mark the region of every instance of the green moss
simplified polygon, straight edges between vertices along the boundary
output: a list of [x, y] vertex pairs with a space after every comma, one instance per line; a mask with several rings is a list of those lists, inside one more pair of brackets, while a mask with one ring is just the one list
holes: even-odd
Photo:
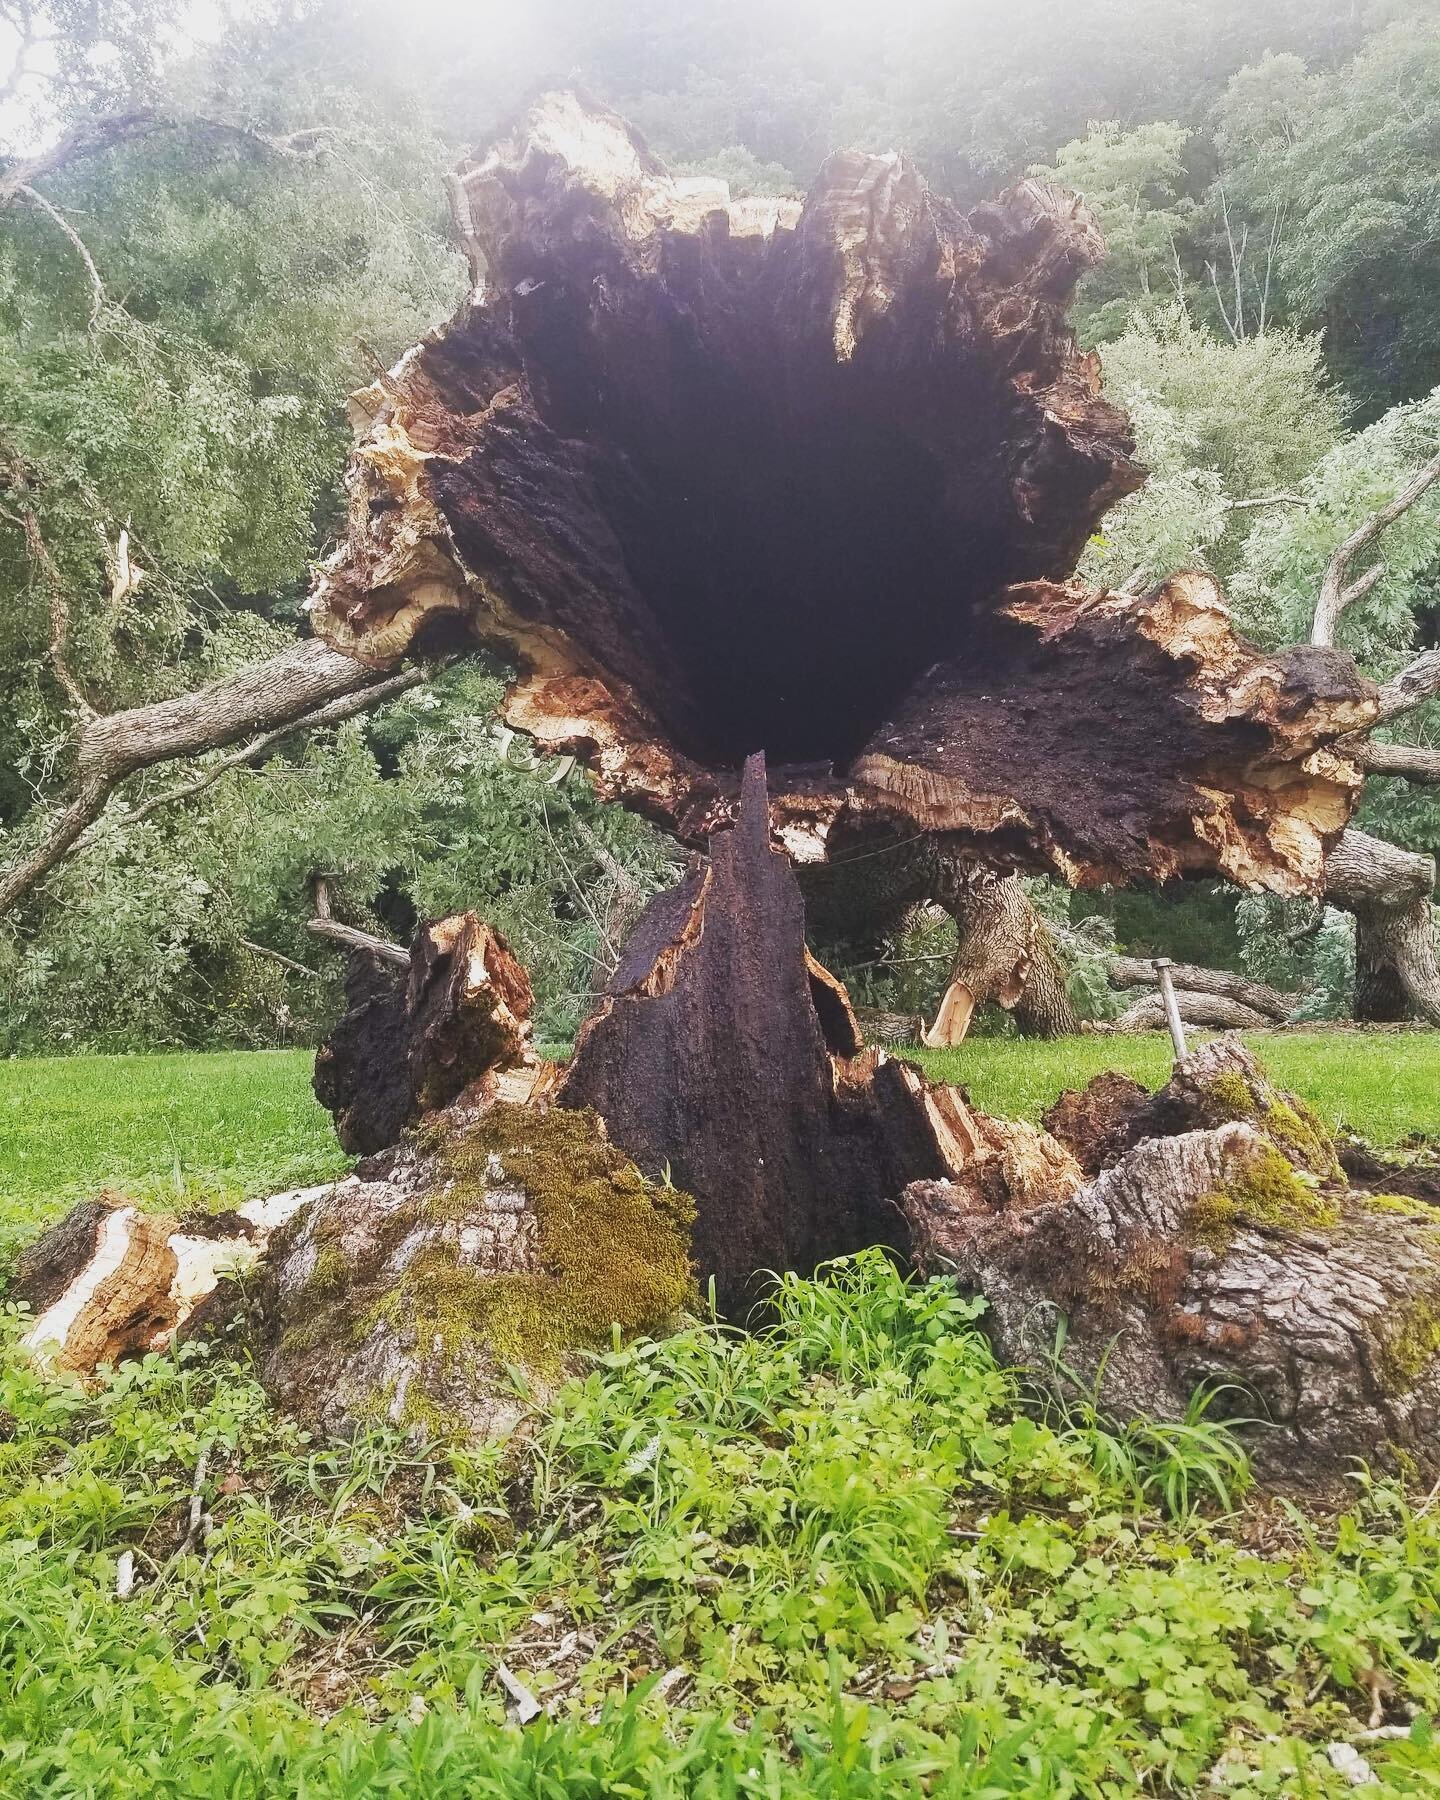
[[1214, 1077], [1204, 1090], [1206, 1098], [1220, 1115], [1221, 1121], [1257, 1117], [1259, 1109], [1249, 1084], [1237, 1070], [1227, 1070]]
[[1389, 1393], [1402, 1393], [1413, 1386], [1440, 1350], [1440, 1281], [1433, 1288], [1416, 1296], [1409, 1305], [1383, 1320], [1377, 1327], [1377, 1368], [1384, 1390]]
[[1340, 1208], [1301, 1179], [1287, 1157], [1272, 1146], [1266, 1144], [1229, 1184], [1226, 1190], [1247, 1222], [1262, 1226], [1294, 1230], [1331, 1230], [1340, 1223]]
[[1364, 1203], [1368, 1209], [1414, 1218], [1440, 1227], [1440, 1211], [1423, 1201], [1399, 1194], [1379, 1193], [1365, 1196]]
[[351, 1268], [349, 1261], [333, 1243], [323, 1243], [317, 1254], [315, 1266], [304, 1290], [307, 1302], [320, 1302], [333, 1297], [346, 1289], [350, 1280]]
[[1262, 1122], [1265, 1130], [1291, 1159], [1318, 1174], [1329, 1176], [1340, 1173], [1330, 1134], [1320, 1119], [1304, 1102], [1292, 1096], [1290, 1100], [1275, 1100], [1263, 1111]]
[[1298, 1174], [1285, 1155], [1266, 1143], [1230, 1182], [1195, 1202], [1185, 1220], [1185, 1235], [1190, 1244], [1224, 1254], [1232, 1245], [1235, 1233], [1242, 1224], [1290, 1230], [1334, 1230], [1341, 1222], [1341, 1210], [1334, 1201], [1320, 1194]]
[[1228, 1191], [1219, 1189], [1203, 1197], [1192, 1205], [1185, 1219], [1184, 1232], [1187, 1241], [1194, 1246], [1211, 1250], [1221, 1256], [1230, 1248], [1239, 1223], [1240, 1211], [1238, 1203]]
[[605, 1347], [617, 1325], [623, 1337], [657, 1329], [696, 1299], [688, 1251], [695, 1204], [686, 1194], [647, 1182], [621, 1153], [604, 1140], [594, 1114], [499, 1104], [462, 1134], [433, 1135], [423, 1146], [435, 1155], [442, 1184], [420, 1204], [427, 1218], [464, 1220], [479, 1212], [497, 1174], [526, 1193], [536, 1218], [536, 1272], [483, 1275], [460, 1263], [452, 1246], [438, 1243], [414, 1258], [396, 1298], [412, 1315], [421, 1340], [428, 1336], [452, 1356], [470, 1339], [482, 1338], [501, 1362], [519, 1364], [547, 1377], [558, 1375], [572, 1351]]

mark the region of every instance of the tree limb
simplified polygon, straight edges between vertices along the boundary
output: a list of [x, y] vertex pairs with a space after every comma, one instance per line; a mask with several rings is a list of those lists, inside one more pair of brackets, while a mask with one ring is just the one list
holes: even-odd
[[[1302, 999], [1300, 994], [1288, 994], [1234, 972], [1176, 963], [1170, 966], [1176, 988], [1196, 994], [1224, 997], [1276, 1022], [1286, 1022]], [[1117, 955], [1107, 958], [1107, 972], [1111, 984], [1119, 988], [1158, 985], [1159, 977], [1152, 961]]]
[[216, 783], [227, 772], [255, 761], [276, 745], [293, 735], [334, 725], [374, 709], [396, 696], [432, 679], [439, 668], [422, 665], [326, 704], [262, 736], [220, 760], [200, 777], [151, 798], [123, 819], [116, 817], [111, 822], [117, 828], [130, 828], [164, 808], [194, 797]]
[[1421, 784], [1440, 785], [1440, 749], [1369, 740], [1357, 751], [1357, 759], [1369, 773], [1398, 777]]
[[32, 186], [24, 185], [16, 189], [16, 195], [47, 215], [67, 239], [83, 263], [91, 286], [92, 301], [86, 329], [93, 329], [106, 303], [106, 294], [103, 283], [89, 250], [76, 230], [59, 210]]
[[1377, 724], [1383, 724], [1417, 707], [1440, 692], [1440, 646], [1426, 651], [1380, 688]]
[[332, 700], [383, 684], [390, 675], [337, 651], [319, 639], [307, 639], [205, 687], [173, 698], [86, 720], [79, 739], [75, 796], [34, 852], [0, 879], [0, 917], [11, 911], [68, 852], [103, 811], [109, 797], [123, 780], [144, 768], [222, 748], [251, 733], [294, 724]]
[[1312, 625], [1311, 644], [1318, 646], [1333, 646], [1336, 625], [1346, 609], [1370, 590], [1384, 573], [1384, 562], [1377, 562], [1352, 581], [1348, 575], [1353, 558], [1399, 518], [1440, 478], [1440, 454], [1424, 466], [1390, 504], [1371, 515], [1337, 547], [1327, 566]]

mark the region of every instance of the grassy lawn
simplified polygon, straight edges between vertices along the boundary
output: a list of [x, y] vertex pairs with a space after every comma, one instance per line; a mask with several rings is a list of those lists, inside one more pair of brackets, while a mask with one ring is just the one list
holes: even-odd
[[346, 1166], [329, 1117], [314, 1100], [309, 1084], [313, 1052], [300, 1051], [41, 1058], [0, 1061], [0, 1243], [23, 1234], [106, 1185], [151, 1203], [216, 1205], [325, 1179]]
[[[1297, 1092], [1335, 1125], [1346, 1125], [1377, 1145], [1395, 1144], [1415, 1133], [1440, 1138], [1440, 1032], [1362, 1035], [1343, 1032], [1255, 1034], [1246, 1038], [1280, 1086]], [[977, 1105], [993, 1114], [1037, 1119], [1064, 1088], [1080, 1087], [1101, 1070], [1119, 1069], [1152, 1088], [1164, 1083], [1172, 1058], [1167, 1037], [1154, 1035], [1073, 1038], [1051, 1042], [976, 1038], [952, 1051], [906, 1053], [937, 1078], [966, 1085]]]

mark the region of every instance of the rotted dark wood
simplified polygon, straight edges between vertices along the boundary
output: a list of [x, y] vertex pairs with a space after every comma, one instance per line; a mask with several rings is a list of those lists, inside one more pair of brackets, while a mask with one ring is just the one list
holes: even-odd
[[347, 1010], [315, 1058], [314, 1087], [318, 1100], [333, 1114], [342, 1146], [352, 1153], [369, 1154], [396, 1143], [406, 1123], [446, 1105], [474, 1084], [495, 1086], [495, 1077], [533, 1060], [529, 1045], [533, 996], [528, 976], [503, 939], [472, 912], [422, 926], [408, 952], [408, 980], [363, 947], [352, 954], [347, 974]]
[[1361, 771], [1332, 745], [1372, 723], [1378, 700], [1346, 656], [1323, 648], [1264, 656], [1237, 638], [1214, 583], [1189, 575], [1143, 596], [1095, 592], [1066, 581], [1105, 509], [1139, 483], [1127, 420], [1103, 398], [1099, 360], [1079, 350], [1065, 314], [1077, 280], [1104, 252], [1094, 221], [1076, 196], [1031, 180], [965, 215], [931, 192], [906, 157], [841, 151], [826, 160], [806, 200], [732, 199], [722, 182], [672, 179], [625, 121], [568, 93], [553, 93], [451, 179], [452, 212], [480, 283], [455, 318], [352, 404], [361, 437], [349, 468], [350, 529], [312, 596], [314, 627], [335, 647], [376, 662], [459, 638], [494, 646], [520, 670], [503, 704], [507, 722], [588, 765], [602, 793], [648, 813], [697, 848], [729, 813], [744, 752], [766, 749], [775, 826], [797, 861], [850, 853], [865, 836], [937, 831], [1000, 867], [1045, 867], [1076, 883], [1213, 872], [1280, 891], [1317, 891], [1325, 853], [1354, 808]]
[[913, 1068], [864, 1049], [844, 988], [806, 954], [803, 904], [787, 855], [772, 846], [763, 757], [747, 761], [737, 824], [712, 838], [709, 861], [695, 861], [679, 885], [656, 899], [639, 921], [606, 996], [586, 1023], [557, 1097], [560, 1106], [595, 1108], [614, 1142], [653, 1177], [664, 1173], [697, 1199], [695, 1258], [702, 1283], [714, 1277], [719, 1304], [730, 1317], [742, 1317], [760, 1290], [757, 1270], [811, 1270], [825, 1259], [877, 1243], [904, 1248], [906, 1233], [893, 1201], [909, 1179], [950, 1174], [968, 1151], [969, 1115], [952, 1091], [931, 1088]]

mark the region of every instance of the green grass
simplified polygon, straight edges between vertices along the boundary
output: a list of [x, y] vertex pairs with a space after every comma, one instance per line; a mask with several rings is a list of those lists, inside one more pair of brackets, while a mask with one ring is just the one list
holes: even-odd
[[18, 1059], [0, 1062], [0, 1244], [47, 1221], [75, 1202], [109, 1186], [152, 1204], [216, 1206], [325, 1179], [345, 1168], [329, 1117], [314, 1099], [309, 1087], [312, 1051]]
[[[1335, 1126], [1345, 1125], [1376, 1145], [1395, 1145], [1413, 1134], [1440, 1138], [1440, 1033], [1287, 1032], [1253, 1034], [1246, 1038], [1278, 1085], [1299, 1094]], [[977, 1037], [951, 1051], [904, 1051], [934, 1077], [966, 1086], [977, 1106], [994, 1115], [1023, 1117], [1036, 1122], [1063, 1089], [1081, 1087], [1102, 1070], [1118, 1069], [1154, 1089], [1167, 1079], [1172, 1062], [1168, 1037], [1158, 1034], [1080, 1037], [1049, 1042]]]
[[[1389, 1796], [1435, 1795], [1440, 1766], [1427, 1721], [1440, 1705], [1440, 1509], [1412, 1506], [1396, 1485], [1357, 1481], [1347, 1517], [1316, 1533], [1297, 1512], [1221, 1517], [1244, 1493], [1232, 1439], [1197, 1408], [1187, 1423], [1113, 1433], [1087, 1409], [1044, 1415], [995, 1362], [969, 1303], [942, 1280], [911, 1284], [876, 1250], [778, 1290], [773, 1328], [749, 1336], [703, 1324], [605, 1354], [520, 1444], [478, 1450], [419, 1444], [379, 1430], [322, 1450], [273, 1413], [249, 1369], [193, 1344], [81, 1387], [48, 1381], [16, 1352], [17, 1322], [0, 1322], [0, 1795], [50, 1800], [401, 1800], [1137, 1800], [1160, 1795], [1343, 1799], [1351, 1790], [1324, 1747], [1357, 1740]], [[201, 1449], [211, 1530], [202, 1555], [180, 1552]], [[508, 1718], [501, 1664], [543, 1708], [524, 1729]], [[140, 1581], [130, 1601], [115, 1599], [116, 1566], [128, 1550]], [[1375, 1702], [1402, 1736], [1362, 1741]]]

